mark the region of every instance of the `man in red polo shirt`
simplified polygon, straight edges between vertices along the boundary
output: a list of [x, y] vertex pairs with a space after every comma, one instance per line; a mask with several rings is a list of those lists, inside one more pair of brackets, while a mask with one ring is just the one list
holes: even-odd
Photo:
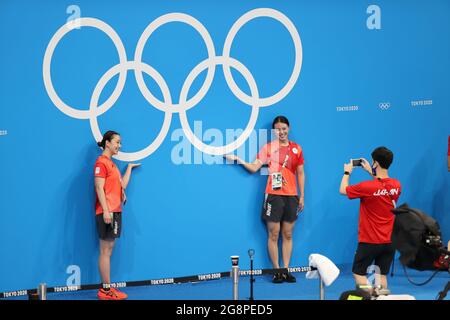
[[367, 160], [362, 159], [361, 166], [374, 178], [354, 185], [349, 185], [349, 179], [353, 169], [353, 163], [344, 164], [344, 173], [340, 187], [340, 193], [348, 196], [349, 199], [360, 199], [360, 208], [358, 234], [358, 246], [354, 258], [352, 270], [357, 286], [362, 287], [368, 285], [367, 272], [368, 267], [374, 262], [379, 267], [381, 288], [377, 289], [387, 289], [387, 277], [395, 252], [391, 239], [394, 222], [394, 215], [391, 211], [395, 206], [401, 192], [401, 185], [399, 181], [389, 177], [388, 170], [393, 160], [393, 152], [384, 147], [378, 147], [372, 153], [372, 166]]

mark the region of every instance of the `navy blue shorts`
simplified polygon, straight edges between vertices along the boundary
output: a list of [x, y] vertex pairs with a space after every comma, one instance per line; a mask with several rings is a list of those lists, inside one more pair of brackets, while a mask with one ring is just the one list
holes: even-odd
[[100, 239], [105, 240], [113, 240], [120, 237], [122, 225], [122, 216], [121, 212], [114, 212], [113, 215], [112, 224], [107, 224], [105, 223], [103, 218], [103, 214], [100, 214], [96, 215], [96, 221], [98, 234]]
[[298, 211], [297, 211], [299, 200], [299, 196], [287, 196], [281, 195], [265, 194], [265, 197], [262, 210], [262, 218], [267, 221], [274, 222], [293, 222], [297, 220], [298, 216]]
[[353, 263], [352, 272], [355, 274], [363, 276], [367, 275], [367, 271], [368, 267], [374, 264], [380, 268], [380, 272], [383, 276], [389, 273], [390, 267], [395, 254], [395, 250], [392, 244], [382, 244], [362, 243], [358, 243], [357, 250], [355, 254]]

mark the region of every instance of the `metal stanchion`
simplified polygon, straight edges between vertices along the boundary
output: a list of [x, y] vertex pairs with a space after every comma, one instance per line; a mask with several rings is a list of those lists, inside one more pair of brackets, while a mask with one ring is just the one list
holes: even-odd
[[47, 287], [46, 283], [40, 283], [37, 290], [38, 296], [38, 300], [47, 300]]
[[233, 300], [239, 300], [238, 290], [239, 278], [239, 268], [238, 264], [239, 260], [239, 256], [231, 256], [232, 264], [232, 268], [231, 275], [233, 286], [233, 292], [232, 290], [233, 296]]
[[324, 284], [320, 275], [320, 272], [319, 274], [319, 278], [318, 276], [319, 282], [320, 298], [320, 300], [325, 300], [325, 295]]
[[250, 295], [249, 300], [254, 300], [253, 289], [253, 285], [255, 281], [253, 273], [253, 258], [255, 253], [254, 249], [249, 249], [248, 252], [248, 254], [250, 258]]

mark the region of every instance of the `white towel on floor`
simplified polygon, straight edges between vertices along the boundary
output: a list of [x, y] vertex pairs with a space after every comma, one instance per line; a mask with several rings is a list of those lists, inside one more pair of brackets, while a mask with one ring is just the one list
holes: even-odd
[[323, 283], [327, 286], [331, 285], [339, 275], [340, 271], [332, 261], [326, 257], [322, 255], [318, 254], [311, 254], [309, 257], [309, 266], [317, 268], [317, 270], [306, 272], [306, 279], [314, 279], [318, 277], [320, 273]]
[[405, 294], [401, 295], [382, 295], [376, 298], [378, 299], [375, 300], [416, 300], [414, 296], [409, 295]]

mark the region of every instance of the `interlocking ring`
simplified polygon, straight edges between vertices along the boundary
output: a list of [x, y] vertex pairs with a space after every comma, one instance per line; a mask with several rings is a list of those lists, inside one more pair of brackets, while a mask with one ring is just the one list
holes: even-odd
[[[148, 39], [155, 30], [165, 24], [171, 22], [182, 22], [191, 26], [198, 31], [205, 43], [208, 53], [208, 58], [212, 58], [215, 57], [215, 48], [211, 36], [205, 27], [196, 19], [186, 14], [176, 13], [172, 13], [161, 16], [148, 25], [141, 36], [136, 47], [135, 57], [135, 61], [141, 62], [143, 50]], [[136, 81], [143, 95], [149, 103], [158, 109], [164, 112], [178, 112], [189, 109], [196, 105], [201, 101], [208, 91], [214, 78], [215, 68], [214, 64], [210, 63], [205, 81], [197, 94], [183, 104], [171, 104], [169, 105], [156, 99], [145, 84], [142, 74], [139, 70], [135, 70]]]
[[[261, 8], [250, 11], [239, 18], [231, 28], [226, 38], [223, 50], [223, 57], [230, 57], [231, 46], [237, 33], [243, 25], [252, 20], [259, 17], [270, 17], [282, 23], [290, 33], [295, 47], [295, 61], [292, 73], [290, 78], [284, 87], [277, 93], [269, 97], [260, 99], [259, 104], [262, 107], [272, 105], [282, 100], [292, 89], [299, 77], [302, 63], [302, 46], [300, 37], [293, 23], [283, 14], [277, 10], [266, 8]], [[223, 67], [225, 78], [228, 85], [235, 96], [240, 100], [248, 105], [252, 105], [252, 99], [239, 88], [235, 82], [230, 71], [229, 64], [225, 63]]]
[[[189, 15], [181, 13], [172, 13], [161, 16], [149, 24], [144, 31], [138, 41], [133, 61], [127, 61], [126, 53], [122, 41], [114, 30], [107, 24], [99, 19], [91, 18], [82, 18], [68, 22], [59, 29], [51, 39], [45, 52], [43, 64], [43, 75], [44, 85], [51, 100], [58, 109], [69, 116], [78, 119], [89, 119], [93, 135], [96, 141], [101, 140], [102, 136], [98, 124], [97, 117], [104, 113], [116, 103], [124, 87], [128, 71], [133, 69], [139, 90], [150, 105], [165, 113], [164, 122], [158, 135], [150, 145], [140, 151], [127, 153], [121, 151], [115, 158], [125, 161], [134, 161], [142, 159], [150, 155], [157, 150], [167, 135], [170, 126], [173, 113], [178, 113], [184, 134], [195, 147], [203, 152], [214, 155], [220, 155], [232, 152], [241, 146], [248, 138], [256, 124], [260, 107], [264, 107], [275, 104], [281, 100], [291, 91], [298, 79], [302, 63], [302, 48], [300, 36], [293, 23], [283, 14], [277, 10], [266, 8], [260, 8], [248, 12], [239, 18], [233, 25], [226, 38], [222, 56], [216, 56], [214, 44], [208, 31], [199, 21]], [[115, 45], [119, 55], [119, 63], [111, 68], [100, 78], [93, 92], [88, 110], [80, 110], [73, 108], [61, 100], [54, 89], [51, 77], [51, 62], [55, 48], [64, 35], [73, 30], [73, 26], [84, 26], [97, 28], [107, 34]], [[231, 47], [237, 33], [243, 25], [258, 17], [270, 17], [282, 23], [290, 33], [294, 44], [295, 52], [295, 61], [292, 73], [285, 86], [272, 96], [260, 99], [257, 85], [250, 71], [240, 62], [230, 56]], [[192, 69], [183, 84], [178, 105], [172, 102], [172, 94], [165, 80], [160, 73], [151, 66], [142, 62], [142, 56], [145, 45], [153, 32], [163, 25], [170, 22], [181, 22], [192, 26], [201, 36], [206, 45], [208, 57]], [[194, 135], [189, 125], [186, 112], [195, 106], [205, 97], [212, 83], [217, 65], [222, 65], [226, 81], [232, 92], [238, 99], [252, 107], [250, 119], [243, 133], [233, 142], [223, 146], [215, 146], [207, 145]], [[98, 106], [99, 98], [106, 84], [115, 74], [119, 74], [119, 79], [111, 96], [102, 104]], [[142, 72], [150, 75], [160, 88], [163, 95], [163, 101], [158, 100], [150, 91], [144, 81]], [[247, 95], [237, 86], [230, 71], [231, 67], [240, 72], [250, 87], [251, 95]], [[205, 80], [200, 89], [192, 98], [187, 99], [192, 84], [199, 74], [206, 69], [207, 73]]]
[[383, 110], [386, 110], [390, 108], [390, 103], [388, 102], [384, 103], [379, 103], [379, 108]]
[[[106, 72], [99, 81], [95, 88], [91, 98], [90, 107], [90, 126], [96, 141], [102, 141], [102, 136], [97, 121], [98, 111], [96, 111], [98, 102], [102, 91], [111, 78], [115, 76], [118, 73], [128, 72], [127, 70], [139, 70], [144, 72], [153, 78], [159, 85], [165, 101], [169, 104], [171, 103], [171, 99], [169, 89], [166, 83], [160, 74], [152, 67], [146, 64], [135, 61], [129, 61], [122, 64], [116, 65]], [[151, 154], [161, 145], [169, 130], [172, 117], [172, 112], [165, 112], [165, 115], [163, 124], [159, 134], [151, 144], [145, 148], [137, 152], [127, 153], [120, 151], [116, 157], [120, 160], [127, 161], [136, 161], [145, 158]]]
[[[58, 30], [49, 42], [44, 56], [43, 67], [43, 79], [46, 90], [50, 98], [57, 108], [67, 115], [77, 119], [90, 119], [90, 110], [79, 110], [71, 107], [61, 100], [54, 89], [51, 77], [51, 62], [54, 51], [57, 45], [62, 38], [76, 26], [87, 26], [96, 28], [107, 34], [113, 42], [118, 52], [120, 65], [127, 62], [126, 52], [123, 44], [120, 38], [114, 30], [109, 25], [102, 21], [94, 18], [80, 18], [73, 21], [69, 21]], [[127, 73], [126, 71], [120, 73], [118, 82], [111, 96], [98, 108], [97, 115], [101, 115], [114, 105], [114, 104], [118, 99], [125, 85]]]
[[210, 67], [211, 63], [218, 64], [222, 64], [227, 63], [240, 72], [244, 77], [248, 83], [252, 94], [252, 110], [249, 122], [247, 126], [240, 136], [233, 142], [225, 146], [220, 147], [207, 145], [197, 138], [190, 128], [185, 111], [180, 111], [179, 114], [184, 134], [193, 145], [198, 149], [203, 152], [214, 155], [221, 155], [232, 152], [245, 142], [250, 135], [257, 122], [259, 109], [258, 102], [259, 96], [257, 86], [255, 81], [249, 70], [241, 63], [237, 60], [232, 58], [217, 57], [214, 59], [209, 59], [205, 60], [192, 70], [183, 85], [180, 96], [180, 104], [185, 102], [189, 91], [188, 91], [196, 77], [206, 68]]

